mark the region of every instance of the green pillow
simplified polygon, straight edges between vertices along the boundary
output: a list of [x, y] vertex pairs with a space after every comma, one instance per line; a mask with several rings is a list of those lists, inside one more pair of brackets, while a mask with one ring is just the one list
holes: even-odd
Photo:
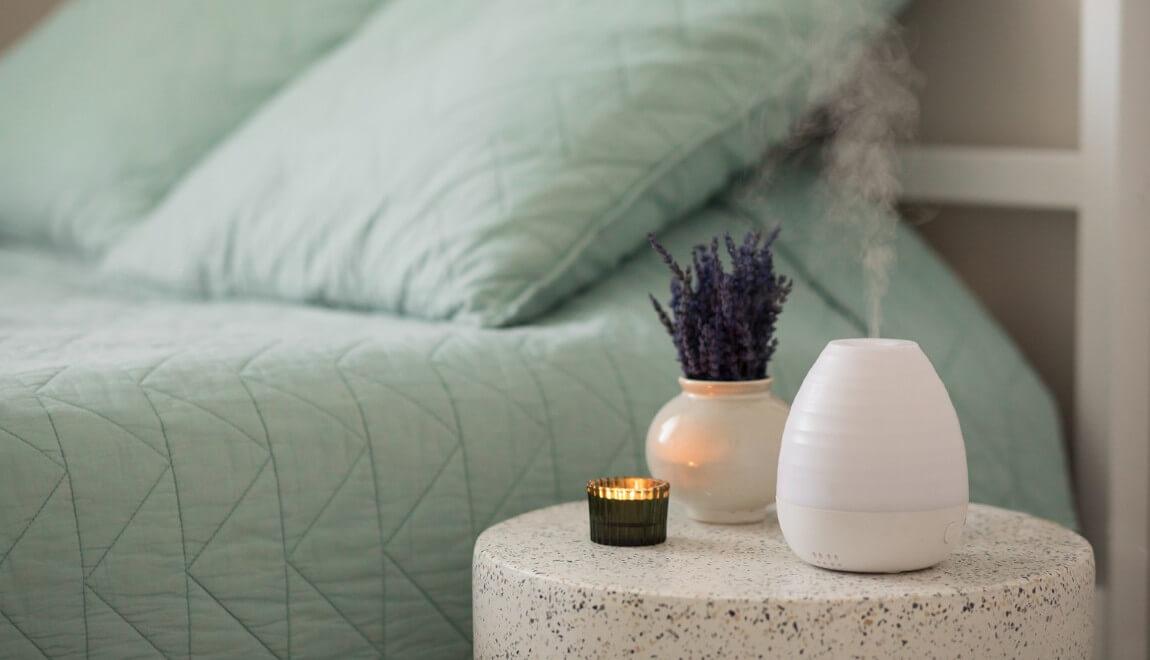
[[76, 0], [63, 6], [0, 61], [0, 237], [50, 242], [95, 252], [152, 209], [169, 188], [214, 145], [284, 83], [359, 26], [380, 0]]
[[703, 202], [787, 133], [789, 125], [848, 75], [861, 47], [899, 2], [890, 0], [850, 3], [826, 0], [707, 0], [664, 2], [493, 0], [398, 0], [383, 7], [360, 33], [286, 89], [186, 179], [146, 223], [138, 227], [106, 257], [109, 269], [203, 294], [259, 296], [385, 310], [399, 314], [493, 326], [528, 320], [606, 272], [654, 232]]

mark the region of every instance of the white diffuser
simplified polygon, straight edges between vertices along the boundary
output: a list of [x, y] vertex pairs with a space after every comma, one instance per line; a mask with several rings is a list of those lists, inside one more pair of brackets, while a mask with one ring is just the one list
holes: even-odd
[[921, 569], [941, 562], [960, 540], [968, 503], [968, 478], [964, 446], [958, 419], [947, 392], [929, 360], [915, 342], [889, 339], [846, 339], [829, 342], [808, 373], [793, 402], [784, 432], [778, 468], [777, 511], [780, 527], [789, 546], [804, 561], [822, 567], [849, 571], [889, 573]]

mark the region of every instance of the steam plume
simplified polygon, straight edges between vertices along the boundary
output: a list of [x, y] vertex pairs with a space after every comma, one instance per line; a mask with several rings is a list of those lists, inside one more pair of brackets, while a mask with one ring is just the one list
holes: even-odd
[[896, 28], [889, 26], [881, 40], [860, 59], [854, 78], [833, 98], [826, 110], [833, 134], [826, 148], [826, 177], [848, 200], [852, 197], [866, 204], [852, 204], [850, 209], [832, 207], [830, 221], [843, 226], [858, 241], [868, 312], [868, 332], [871, 337], [879, 337], [882, 320], [882, 300], [889, 286], [890, 273], [896, 258], [894, 243], [898, 220], [896, 205], [901, 191], [896, 146], [912, 137], [918, 118], [918, 104], [914, 91], [919, 79]]
[[[739, 193], [745, 198], [753, 198], [767, 190], [766, 185], [779, 163], [811, 143], [822, 143], [825, 178], [835, 192], [826, 220], [832, 230], [824, 233], [846, 243], [862, 268], [869, 336], [879, 336], [882, 323], [882, 303], [896, 259], [897, 205], [900, 191], [897, 145], [913, 137], [919, 114], [916, 93], [922, 79], [911, 63], [899, 26], [893, 20], [879, 19], [869, 0], [812, 0], [824, 21], [829, 17], [829, 27], [808, 42], [792, 41], [788, 46], [806, 54], [806, 74], [812, 75], [811, 100], [819, 108], [798, 122], [784, 144], [768, 153], [756, 175]], [[856, 57], [852, 65], [844, 67], [838, 52], [852, 30], [859, 29], [877, 37], [871, 46]]]

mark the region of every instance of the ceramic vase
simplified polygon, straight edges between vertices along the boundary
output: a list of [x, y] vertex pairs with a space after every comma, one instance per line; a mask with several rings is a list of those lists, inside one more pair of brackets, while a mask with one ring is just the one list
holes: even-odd
[[671, 504], [683, 507], [688, 516], [696, 520], [714, 523], [744, 523], [762, 520], [774, 498], [779, 450], [788, 409], [785, 403], [770, 393], [771, 379], [748, 381], [705, 381], [680, 378], [681, 392], [660, 409], [649, 428], [646, 441], [646, 458], [651, 475], [671, 483]]
[[812, 366], [794, 399], [784, 435], [778, 469], [777, 514], [787, 544], [804, 561], [821, 567], [861, 572], [899, 572], [924, 568], [942, 561], [959, 542], [968, 504], [967, 464], [958, 418], [944, 385], [916, 342], [888, 339], [851, 339], [831, 341]]

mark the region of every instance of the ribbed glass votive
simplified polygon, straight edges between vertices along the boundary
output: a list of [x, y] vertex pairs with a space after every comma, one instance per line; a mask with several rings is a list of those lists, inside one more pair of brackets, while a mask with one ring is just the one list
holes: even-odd
[[659, 544], [666, 540], [667, 519], [670, 487], [666, 481], [642, 477], [609, 477], [589, 481], [586, 488], [588, 496], [591, 540], [596, 543], [614, 546], [639, 546]]

